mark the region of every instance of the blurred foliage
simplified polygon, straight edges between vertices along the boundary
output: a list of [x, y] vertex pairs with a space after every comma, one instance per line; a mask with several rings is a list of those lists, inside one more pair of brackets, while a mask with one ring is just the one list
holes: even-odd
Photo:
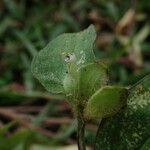
[[[4, 106], [24, 106], [26, 110], [22, 109], [19, 111], [27, 111], [32, 106], [45, 106], [44, 110], [47, 108], [48, 100], [51, 100], [50, 114], [41, 112], [41, 110], [25, 114], [29, 118], [34, 116], [34, 119], [40, 116], [36, 114], [38, 113], [44, 114], [44, 118], [46, 118], [50, 115], [56, 117], [63, 117], [69, 115], [68, 105], [62, 101], [53, 101], [53, 99], [60, 99], [60, 97], [56, 97], [41, 91], [45, 91], [43, 87], [34, 79], [31, 73], [30, 68], [31, 61], [34, 55], [50, 41], [60, 34], [66, 32], [77, 32], [87, 27], [91, 24], [94, 24], [96, 28], [98, 37], [96, 42], [95, 51], [96, 56], [110, 65], [110, 73], [113, 83], [124, 85], [131, 85], [150, 72], [150, 15], [150, 3], [146, 0], [139, 1], [133, 0], [128, 0], [124, 1], [120, 0], [75, 0], [77, 1], [65, 0], [60, 1], [58, 0], [1, 0], [0, 3], [0, 106], [0, 125], [1, 129], [6, 128], [6, 124], [13, 120], [17, 120], [17, 124], [13, 128], [9, 128], [1, 138], [3, 142], [0, 142], [0, 149], [7, 150], [8, 148], [1, 147], [6, 143], [6, 146], [12, 145], [11, 149], [18, 150], [23, 150], [22, 146], [31, 141], [28, 139], [33, 139], [34, 142], [41, 144], [54, 144], [64, 145], [67, 138], [75, 139], [75, 127], [71, 123], [67, 124], [60, 124], [57, 128], [57, 126], [49, 128], [45, 125], [48, 130], [46, 130], [46, 134], [51, 129], [58, 133], [55, 138], [48, 138], [44, 135], [32, 133], [35, 132], [35, 127], [18, 125], [20, 117], [12, 116], [12, 112], [6, 111], [5, 116], [3, 111]], [[93, 133], [87, 130], [87, 143], [91, 144], [88, 138], [92, 138]], [[74, 142], [69, 140], [68, 144]], [[62, 135], [65, 131], [67, 135]], [[28, 138], [31, 136], [36, 138]], [[36, 122], [41, 123], [41, 120]], [[15, 140], [11, 141], [12, 137]], [[28, 129], [22, 129], [23, 128], [30, 128]], [[66, 110], [62, 110], [63, 107]], [[32, 119], [31, 124], [33, 124]], [[61, 138], [61, 136], [66, 138]]]

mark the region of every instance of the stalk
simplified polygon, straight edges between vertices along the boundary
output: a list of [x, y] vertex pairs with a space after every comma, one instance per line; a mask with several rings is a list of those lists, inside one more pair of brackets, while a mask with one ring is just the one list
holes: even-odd
[[77, 118], [77, 134], [78, 146], [78, 150], [86, 150], [85, 141], [85, 136], [84, 138], [85, 130], [85, 121], [83, 117], [83, 113], [81, 112], [84, 110], [82, 110], [78, 113]]

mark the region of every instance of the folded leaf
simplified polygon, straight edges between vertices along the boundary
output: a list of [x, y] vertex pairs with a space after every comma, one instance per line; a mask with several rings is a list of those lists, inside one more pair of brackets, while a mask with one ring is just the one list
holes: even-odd
[[108, 70], [106, 65], [102, 63], [94, 62], [95, 63], [90, 63], [84, 66], [79, 69], [79, 97], [78, 99], [86, 101], [84, 102], [88, 101], [91, 96], [99, 89], [103, 86], [105, 86], [108, 82], [108, 76], [107, 72]]
[[120, 110], [120, 108], [126, 104], [126, 100], [128, 95], [128, 92], [126, 88], [113, 86], [105, 86], [97, 91], [90, 99], [87, 104], [86, 108], [85, 109], [85, 115], [87, 118], [92, 117], [99, 117], [103, 118], [112, 115]]
[[68, 100], [70, 100], [70, 103], [75, 106], [76, 105], [80, 103], [83, 107], [87, 104], [86, 103], [93, 93], [95, 93], [98, 89], [107, 84], [108, 80], [107, 69], [106, 65], [102, 63], [94, 62], [95, 63], [90, 63], [86, 65], [83, 66], [76, 71], [76, 75], [74, 72], [73, 74], [69, 72], [66, 76], [64, 81], [63, 83], [65, 91], [68, 97]]

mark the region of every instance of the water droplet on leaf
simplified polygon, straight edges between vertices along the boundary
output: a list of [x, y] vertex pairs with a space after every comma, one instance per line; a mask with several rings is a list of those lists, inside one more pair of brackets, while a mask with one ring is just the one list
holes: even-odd
[[74, 53], [70, 54], [65, 55], [65, 56], [64, 60], [67, 62], [71, 62], [75, 60], [76, 58]]

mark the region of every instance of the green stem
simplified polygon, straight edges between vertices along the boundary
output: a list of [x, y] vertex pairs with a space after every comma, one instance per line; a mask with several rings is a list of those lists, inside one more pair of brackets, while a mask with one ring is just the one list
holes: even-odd
[[85, 133], [85, 122], [82, 116], [82, 115], [79, 114], [77, 117], [77, 123], [78, 127], [77, 132], [78, 146], [78, 150], [86, 150], [85, 141], [84, 135]]
[[148, 74], [146, 75], [141, 79], [137, 82], [131, 86], [130, 85], [129, 90], [132, 90], [133, 89], [145, 79], [150, 75]]

